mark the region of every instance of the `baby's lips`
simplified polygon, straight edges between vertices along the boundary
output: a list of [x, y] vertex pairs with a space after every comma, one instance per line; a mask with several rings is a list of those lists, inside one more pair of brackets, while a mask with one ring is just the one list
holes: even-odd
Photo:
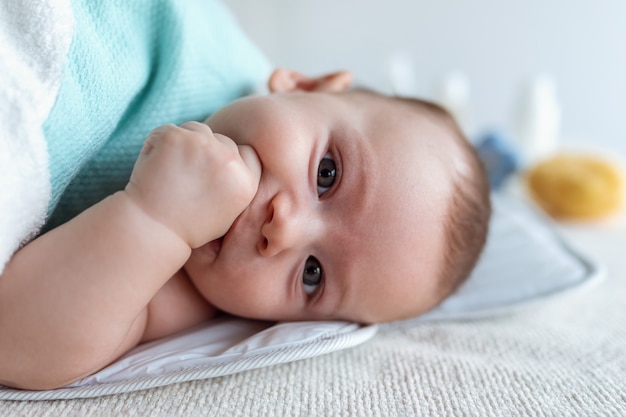
[[249, 169], [254, 176], [256, 183], [259, 184], [262, 170], [262, 165], [257, 153], [252, 146], [248, 145], [237, 145], [239, 152], [244, 163]]

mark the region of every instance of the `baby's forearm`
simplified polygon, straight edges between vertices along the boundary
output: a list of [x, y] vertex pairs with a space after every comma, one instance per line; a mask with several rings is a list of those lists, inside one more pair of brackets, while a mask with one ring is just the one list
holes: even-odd
[[0, 278], [0, 383], [30, 388], [48, 388], [60, 385], [96, 371], [115, 359], [140, 339], [146, 322], [146, 306], [161, 287], [184, 263], [190, 255], [190, 247], [176, 234], [147, 215], [129, 199], [125, 192], [119, 192], [94, 206], [64, 225], [38, 238], [16, 253]]

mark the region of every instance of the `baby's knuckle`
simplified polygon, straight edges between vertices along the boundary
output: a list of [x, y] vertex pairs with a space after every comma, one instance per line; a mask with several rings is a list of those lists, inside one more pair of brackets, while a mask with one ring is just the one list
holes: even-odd
[[201, 124], [200, 123], [196, 121], [189, 121], [180, 125], [180, 127], [187, 128], [191, 128], [196, 127]]
[[175, 128], [175, 125], [171, 124], [166, 124], [157, 127], [150, 132], [150, 135], [158, 136], [159, 135], [164, 134], [170, 131]]
[[159, 135], [155, 137], [155, 139], [165, 145], [170, 145], [179, 140], [180, 136], [179, 132], [173, 129], [166, 129], [168, 130], [163, 130]]

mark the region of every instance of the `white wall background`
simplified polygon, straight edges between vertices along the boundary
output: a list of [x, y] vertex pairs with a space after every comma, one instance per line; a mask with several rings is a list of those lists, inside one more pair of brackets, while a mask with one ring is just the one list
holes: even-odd
[[390, 58], [400, 55], [412, 61], [416, 84], [413, 92], [431, 98], [442, 77], [452, 70], [462, 70], [470, 80], [471, 98], [469, 133], [474, 136], [489, 128], [499, 128], [511, 135], [517, 98], [523, 85], [534, 75], [546, 73], [554, 78], [562, 111], [561, 142], [565, 147], [591, 147], [626, 155], [626, 0], [525, 0], [521, 1], [483, 0], [241, 0], [226, 0], [246, 30], [277, 66], [287, 66], [312, 74], [344, 68], [351, 69], [360, 82], [381, 90], [390, 90], [388, 71]]

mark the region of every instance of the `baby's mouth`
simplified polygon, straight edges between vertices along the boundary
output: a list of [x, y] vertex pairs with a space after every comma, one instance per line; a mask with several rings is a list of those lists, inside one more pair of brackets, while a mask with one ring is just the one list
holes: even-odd
[[222, 245], [222, 243], [224, 238], [223, 236], [219, 238], [212, 241], [207, 244], [212, 252], [216, 254], [216, 255], [220, 252]]
[[214, 240], [207, 243], [201, 246], [194, 250], [197, 251], [205, 256], [215, 259], [221, 250], [222, 244], [224, 237], [219, 238]]

